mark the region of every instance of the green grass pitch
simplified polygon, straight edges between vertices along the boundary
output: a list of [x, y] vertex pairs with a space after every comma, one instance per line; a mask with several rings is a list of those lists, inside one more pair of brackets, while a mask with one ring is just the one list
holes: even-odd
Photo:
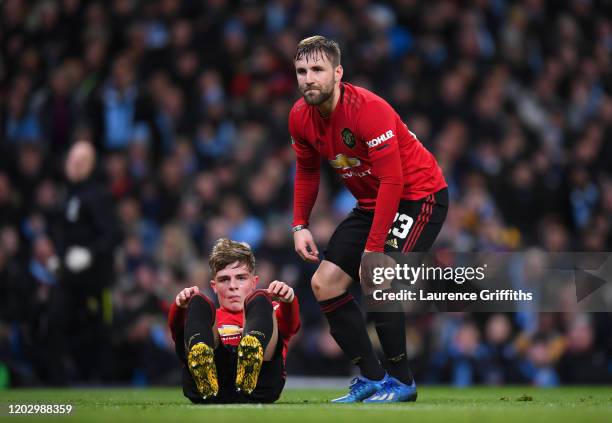
[[[179, 389], [70, 389], [10, 390], [0, 391], [0, 421], [62, 421], [109, 422], [113, 423], [162, 421], [174, 423], [197, 422], [226, 423], [243, 422], [284, 423], [314, 421], [320, 423], [330, 422], [335, 423], [365, 421], [372, 423], [397, 422], [492, 422], [518, 421], [524, 423], [535, 421], [566, 422], [612, 422], [612, 387], [569, 387], [553, 389], [540, 389], [529, 387], [481, 387], [462, 389], [423, 386], [419, 390], [419, 400], [415, 403], [377, 405], [359, 404], [350, 405], [330, 404], [327, 399], [340, 395], [343, 391], [325, 390], [287, 389], [277, 403], [269, 405], [224, 405], [202, 406], [193, 405], [186, 400]], [[8, 415], [8, 404], [37, 404], [71, 404], [74, 408], [69, 416], [24, 416]]]

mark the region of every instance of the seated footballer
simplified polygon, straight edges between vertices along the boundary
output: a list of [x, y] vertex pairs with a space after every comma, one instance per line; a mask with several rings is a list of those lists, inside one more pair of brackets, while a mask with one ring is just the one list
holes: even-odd
[[209, 263], [212, 273], [211, 287], [218, 297], [220, 306], [218, 310], [212, 301], [199, 291], [197, 286], [183, 289], [177, 296], [169, 311], [169, 324], [175, 344], [175, 350], [183, 365], [183, 394], [194, 403], [271, 403], [278, 399], [284, 387], [286, 377], [285, 364], [288, 342], [300, 327], [298, 301], [292, 288], [283, 282], [275, 281], [270, 283], [267, 289], [256, 289], [259, 279], [255, 274], [255, 257], [248, 244], [220, 238], [216, 243], [209, 258]]

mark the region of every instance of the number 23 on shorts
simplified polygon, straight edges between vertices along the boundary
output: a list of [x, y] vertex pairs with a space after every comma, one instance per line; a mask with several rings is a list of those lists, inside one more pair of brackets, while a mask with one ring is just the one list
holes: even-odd
[[400, 239], [405, 239], [409, 232], [414, 222], [413, 218], [405, 214], [396, 213], [391, 229], [389, 231], [392, 235]]

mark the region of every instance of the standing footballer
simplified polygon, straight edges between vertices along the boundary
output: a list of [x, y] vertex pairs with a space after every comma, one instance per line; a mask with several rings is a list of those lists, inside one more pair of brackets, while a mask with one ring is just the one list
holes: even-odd
[[299, 89], [303, 97], [296, 102], [289, 115], [289, 128], [297, 158], [295, 175], [293, 232], [296, 251], [305, 261], [319, 263], [318, 251], [308, 227], [309, 217], [318, 193], [321, 159], [327, 160], [357, 200], [357, 206], [339, 225], [332, 236], [320, 264], [311, 281], [313, 291], [329, 323], [331, 334], [342, 349], [359, 368], [361, 375], [353, 380], [347, 394], [333, 402], [399, 402], [416, 400], [417, 392], [406, 354], [405, 316], [399, 303], [395, 303], [393, 312], [376, 312], [372, 316], [386, 360], [383, 367], [375, 354], [360, 308], [347, 290], [353, 280], [359, 280], [361, 257], [368, 252], [391, 252], [400, 253], [429, 250], [442, 227], [448, 208], [447, 184], [434, 157], [407, 128], [393, 108], [384, 100], [366, 89], [342, 82], [341, 52], [336, 42], [321, 36], [313, 36], [303, 40], [298, 44], [294, 62]]

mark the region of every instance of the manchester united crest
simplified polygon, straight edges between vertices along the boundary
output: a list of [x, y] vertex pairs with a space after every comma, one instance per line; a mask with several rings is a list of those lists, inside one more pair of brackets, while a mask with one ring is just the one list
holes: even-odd
[[349, 128], [344, 128], [341, 132], [343, 143], [349, 148], [354, 148], [356, 144], [356, 140], [354, 135]]

